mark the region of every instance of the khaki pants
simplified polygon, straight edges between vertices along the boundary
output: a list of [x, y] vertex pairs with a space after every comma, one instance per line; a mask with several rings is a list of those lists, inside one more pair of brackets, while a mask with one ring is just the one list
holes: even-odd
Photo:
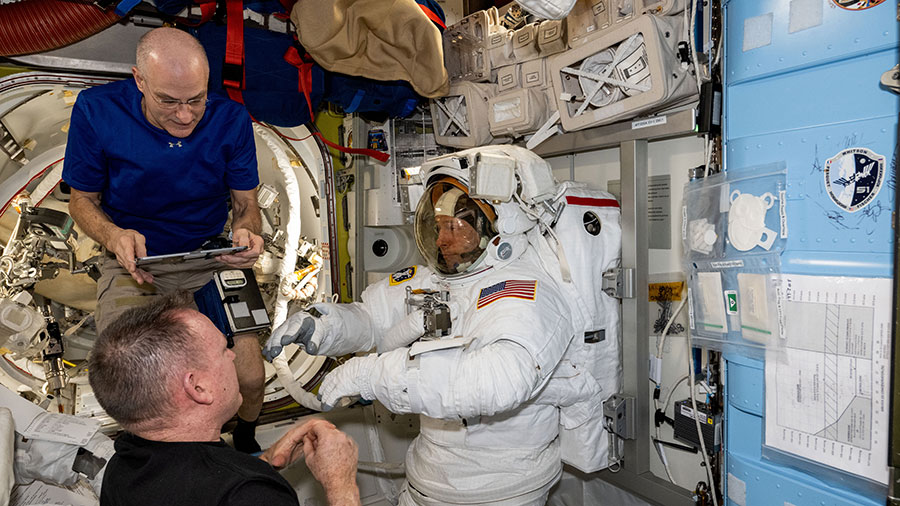
[[98, 298], [95, 316], [98, 333], [128, 309], [149, 303], [155, 298], [181, 290], [193, 292], [201, 288], [211, 280], [215, 272], [226, 267], [215, 259], [199, 259], [169, 264], [150, 264], [142, 268], [154, 276], [154, 283], [139, 285], [126, 270], [119, 265], [115, 257], [107, 253], [100, 265], [101, 276], [98, 282], [97, 294]]

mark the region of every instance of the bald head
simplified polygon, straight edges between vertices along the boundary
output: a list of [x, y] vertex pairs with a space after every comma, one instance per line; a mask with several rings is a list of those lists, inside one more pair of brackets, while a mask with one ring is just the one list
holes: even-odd
[[195, 75], [201, 75], [206, 81], [209, 71], [207, 58], [203, 46], [190, 34], [174, 28], [163, 27], [152, 30], [144, 35], [139, 41], [136, 54], [136, 66], [139, 72], [145, 76], [152, 76], [159, 72], [170, 72], [180, 76]]
[[150, 124], [178, 138], [185, 138], [190, 135], [203, 117], [208, 90], [209, 68], [205, 51], [199, 42], [189, 34], [173, 28], [157, 28], [145, 34], [138, 43], [136, 65], [132, 70], [137, 88], [143, 94], [142, 111]]

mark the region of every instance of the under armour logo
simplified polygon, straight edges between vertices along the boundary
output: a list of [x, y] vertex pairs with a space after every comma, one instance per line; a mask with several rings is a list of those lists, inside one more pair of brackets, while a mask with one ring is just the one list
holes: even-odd
[[182, 146], [183, 148], [181, 140], [176, 142], [168, 142], [170, 148], [174, 148], [176, 147], [181, 148]]

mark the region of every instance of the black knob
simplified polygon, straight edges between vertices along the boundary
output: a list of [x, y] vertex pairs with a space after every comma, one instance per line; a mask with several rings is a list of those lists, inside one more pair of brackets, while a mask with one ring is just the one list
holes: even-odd
[[373, 243], [372, 248], [373, 253], [378, 257], [383, 257], [388, 253], [389, 247], [387, 242], [383, 239], [379, 239]]

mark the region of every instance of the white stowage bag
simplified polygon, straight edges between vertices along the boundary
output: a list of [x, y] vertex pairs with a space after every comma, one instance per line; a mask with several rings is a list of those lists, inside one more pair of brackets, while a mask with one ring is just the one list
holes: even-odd
[[517, 0], [517, 2], [522, 8], [540, 18], [557, 20], [565, 18], [574, 6], [576, 0]]
[[561, 404], [560, 447], [563, 461], [585, 472], [594, 472], [607, 467], [608, 440], [602, 418], [602, 401], [621, 390], [622, 370], [619, 349], [619, 320], [618, 301], [601, 291], [603, 273], [617, 266], [620, 260], [621, 242], [620, 207], [614, 196], [608, 192], [591, 189], [582, 184], [568, 181], [561, 183], [554, 206], [566, 204], [553, 228], [560, 246], [553, 245], [551, 241], [545, 241], [540, 249], [542, 257], [550, 269], [558, 269], [561, 279], [567, 279], [566, 270], [571, 281], [560, 283], [573, 305], [577, 335], [568, 348], [563, 361], [569, 368], [559, 367], [554, 377], [571, 377], [573, 370], [589, 376], [588, 381], [595, 380], [602, 392], [572, 405]]

